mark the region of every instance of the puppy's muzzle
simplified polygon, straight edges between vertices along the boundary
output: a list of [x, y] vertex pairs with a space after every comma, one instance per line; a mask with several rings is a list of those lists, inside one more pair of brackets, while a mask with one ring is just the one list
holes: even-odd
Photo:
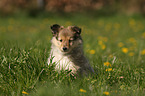
[[67, 47], [63, 47], [63, 51], [65, 52], [69, 49]]

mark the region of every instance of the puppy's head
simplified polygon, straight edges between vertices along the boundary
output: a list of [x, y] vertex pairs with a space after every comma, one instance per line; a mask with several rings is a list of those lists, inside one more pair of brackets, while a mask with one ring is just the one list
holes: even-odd
[[66, 53], [71, 51], [72, 49], [80, 44], [82, 44], [82, 40], [80, 35], [81, 33], [81, 28], [80, 28], [76, 26], [69, 26], [66, 28], [64, 28], [64, 27], [57, 24], [55, 24], [51, 26], [51, 28], [53, 36], [52, 43], [56, 45], [58, 47], [59, 47], [62, 52], [66, 52]]

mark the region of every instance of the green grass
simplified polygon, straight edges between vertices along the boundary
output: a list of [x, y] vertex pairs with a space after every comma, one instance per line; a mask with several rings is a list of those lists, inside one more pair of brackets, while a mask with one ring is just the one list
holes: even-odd
[[[138, 15], [134, 16], [122, 16], [124, 15], [105, 17], [97, 17], [94, 15], [85, 15], [75, 14], [66, 16], [53, 14], [46, 17], [39, 17], [33, 18], [20, 16], [12, 17], [0, 18], [0, 95], [3, 96], [9, 95], [12, 96], [29, 95], [40, 96], [85, 96], [105, 96], [105, 92], [109, 92], [110, 96], [145, 96], [145, 51], [145, 31], [145, 20], [142, 16]], [[50, 24], [51, 25], [56, 23], [64, 26], [75, 25], [79, 25], [82, 29], [82, 35], [84, 43], [84, 51], [92, 66], [96, 70], [96, 74], [87, 77], [81, 78], [77, 78], [67, 75], [71, 72], [67, 71], [61, 72], [59, 73], [54, 71], [54, 66], [48, 66], [46, 62], [49, 55], [50, 47], [50, 41], [52, 36], [50, 28]], [[103, 64], [108, 62], [108, 66]], [[79, 90], [83, 89], [84, 91]], [[29, 93], [27, 94], [23, 92]]]

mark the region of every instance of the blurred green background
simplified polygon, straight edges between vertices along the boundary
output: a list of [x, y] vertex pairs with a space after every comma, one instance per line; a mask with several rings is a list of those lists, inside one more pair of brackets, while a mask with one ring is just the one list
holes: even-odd
[[[38, 96], [103, 96], [109, 95], [112, 96], [145, 96], [145, 0], [0, 0], [0, 96], [23, 96], [27, 95]], [[65, 27], [72, 25], [76, 25], [83, 29], [81, 35], [84, 41], [84, 52], [91, 64], [97, 74], [83, 78], [77, 78], [74, 76], [70, 76], [68, 71], [63, 71], [59, 73], [54, 70], [54, 66], [48, 66], [46, 62], [49, 55], [51, 43], [50, 42], [52, 36], [50, 28], [51, 25], [56, 23], [61, 25]]]

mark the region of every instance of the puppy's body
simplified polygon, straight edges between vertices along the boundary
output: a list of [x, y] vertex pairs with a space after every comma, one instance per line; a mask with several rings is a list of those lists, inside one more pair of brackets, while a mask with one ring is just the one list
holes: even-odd
[[60, 70], [72, 70], [71, 72], [75, 74], [79, 73], [80, 74], [87, 74], [89, 72], [94, 72], [94, 71], [90, 65], [88, 61], [85, 57], [83, 51], [83, 43], [80, 35], [81, 31], [81, 29], [75, 26], [69, 26], [68, 28], [64, 28], [56, 24], [51, 27], [53, 35], [53, 37], [51, 41], [52, 44], [51, 47], [50, 57], [48, 59], [48, 64], [49, 64], [51, 59], [52, 59], [52, 63], [56, 62], [55, 63], [56, 65], [55, 69], [59, 71]]

